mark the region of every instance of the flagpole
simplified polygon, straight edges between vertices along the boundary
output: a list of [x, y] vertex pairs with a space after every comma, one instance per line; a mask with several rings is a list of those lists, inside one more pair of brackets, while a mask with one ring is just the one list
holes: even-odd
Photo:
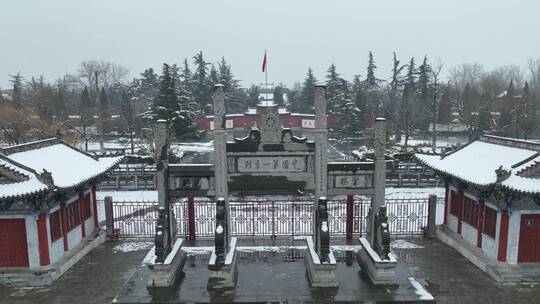
[[265, 58], [266, 62], [265, 69], [265, 78], [266, 98], [268, 101], [268, 80], [267, 76], [268, 68], [267, 51], [265, 48]]

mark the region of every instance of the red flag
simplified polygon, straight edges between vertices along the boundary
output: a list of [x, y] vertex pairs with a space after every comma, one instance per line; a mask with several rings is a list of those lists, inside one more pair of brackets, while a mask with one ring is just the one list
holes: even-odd
[[262, 71], [265, 72], [266, 70], [267, 59], [266, 54], [266, 49], [265, 51], [264, 57], [262, 65]]

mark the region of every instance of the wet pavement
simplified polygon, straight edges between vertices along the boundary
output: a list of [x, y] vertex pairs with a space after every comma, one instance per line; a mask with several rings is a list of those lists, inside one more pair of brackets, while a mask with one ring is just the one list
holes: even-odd
[[408, 280], [410, 276], [405, 265], [398, 266], [397, 272], [400, 279], [399, 287], [377, 287], [372, 285], [367, 278], [362, 277], [354, 255], [352, 251], [346, 251], [334, 252], [338, 261], [336, 273], [339, 288], [322, 288], [316, 289], [310, 288], [305, 272], [303, 254], [304, 250], [298, 249], [290, 249], [277, 252], [261, 251], [239, 251], [238, 278], [236, 289], [215, 289], [216, 284], [208, 281], [209, 273], [207, 265], [208, 261], [208, 255], [201, 255], [189, 257], [184, 270], [185, 275], [179, 287], [168, 292], [162, 289], [150, 295], [146, 288], [148, 277], [148, 271], [146, 267], [138, 267], [136, 273], [124, 287], [117, 299], [118, 303], [205, 303], [214, 302], [231, 303], [308, 303], [317, 302], [324, 303], [337, 301], [353, 303], [364, 302], [372, 303], [377, 301], [388, 302], [417, 302], [420, 298], [415, 289]]
[[[244, 295], [250, 299], [269, 300], [271, 296], [282, 291], [296, 296], [290, 300], [299, 300], [309, 298], [326, 302], [331, 298], [338, 300], [348, 300], [347, 295], [359, 297], [363, 291], [355, 283], [359, 278], [357, 265], [355, 259], [349, 267], [344, 256], [338, 268], [338, 278], [340, 286], [337, 291], [327, 290], [319, 292], [311, 292], [305, 279], [303, 262], [294, 251], [288, 258], [273, 252], [255, 256], [249, 253], [242, 253], [239, 268], [238, 290], [221, 294], [206, 289], [208, 271], [206, 267], [206, 257], [202, 255], [188, 261], [185, 267], [186, 278], [185, 283], [192, 282], [193, 285], [181, 285], [180, 292], [184, 296], [191, 295], [193, 300], [205, 298], [227, 300]], [[394, 250], [403, 262], [407, 264], [415, 276], [435, 298], [438, 303], [540, 303], [540, 284], [497, 284], [453, 249], [436, 240], [414, 239], [406, 241], [418, 246], [401, 246]], [[128, 252], [113, 252], [113, 248], [118, 243], [107, 243], [94, 250], [70, 270], [51, 287], [37, 288], [14, 288], [0, 287], [0, 303], [56, 303], [60, 304], [75, 303], [110, 303], [135, 271], [144, 271], [140, 264], [147, 250]], [[381, 288], [380, 294], [395, 297], [397, 290], [392, 294]]]

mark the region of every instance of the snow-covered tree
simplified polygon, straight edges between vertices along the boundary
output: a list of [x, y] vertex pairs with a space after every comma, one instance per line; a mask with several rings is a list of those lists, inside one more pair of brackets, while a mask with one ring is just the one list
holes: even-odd
[[302, 86], [299, 96], [293, 100], [289, 99], [289, 109], [291, 112], [304, 113], [314, 113], [314, 100], [315, 86], [317, 82], [315, 77], [311, 68], [309, 68]]
[[333, 63], [329, 68], [327, 72], [326, 81], [326, 92], [328, 107], [328, 113], [333, 114], [338, 114], [345, 115], [347, 114], [346, 110], [349, 108], [350, 96], [349, 87], [349, 83], [344, 79], [340, 77], [336, 70], [336, 67]]
[[202, 112], [201, 114], [209, 114], [211, 107], [211, 97], [212, 91], [208, 77], [208, 67], [211, 63], [206, 62], [203, 57], [202, 50], [193, 57], [194, 61], [195, 71], [193, 74], [193, 89], [192, 93], [195, 100]]
[[146, 118], [154, 122], [160, 119], [167, 120], [171, 125], [171, 129], [174, 135], [177, 139], [190, 139], [199, 136], [198, 127], [195, 121], [195, 110], [197, 106], [191, 94], [180, 85], [177, 86], [173, 68], [164, 62], [162, 74], [160, 78], [159, 92], [155, 101], [150, 110], [142, 115]]

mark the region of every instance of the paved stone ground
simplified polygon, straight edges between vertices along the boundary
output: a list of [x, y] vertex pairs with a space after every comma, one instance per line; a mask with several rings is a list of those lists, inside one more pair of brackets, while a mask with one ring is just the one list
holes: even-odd
[[146, 250], [130, 252], [121, 252], [113, 253], [113, 249], [116, 244], [107, 242], [92, 251], [67, 272], [51, 287], [35, 288], [12, 288], [0, 287], [0, 303], [19, 304], [35, 303], [46, 304], [71, 304], [110, 303], [133, 272], [136, 264], [140, 264], [146, 253]]
[[487, 275], [463, 257], [457, 251], [437, 240], [415, 239], [411, 241], [425, 248], [396, 250], [398, 256], [408, 264], [410, 269], [417, 277], [425, 280], [426, 289], [434, 296], [437, 303], [540, 303], [540, 283], [514, 284], [497, 284]]
[[[433, 295], [438, 303], [540, 303], [540, 284], [496, 284], [486, 275], [466, 260], [453, 249], [436, 240], [414, 239], [408, 241], [424, 247], [412, 249], [395, 249], [399, 257], [407, 263], [417, 278], [424, 279], [428, 289]], [[27, 303], [56, 303], [60, 304], [77, 303], [110, 303], [130, 276], [146, 254], [146, 250], [113, 253], [114, 243], [106, 243], [93, 251], [76, 265], [51, 287], [41, 288], [12, 288], [0, 287], [0, 303], [20, 304]]]

